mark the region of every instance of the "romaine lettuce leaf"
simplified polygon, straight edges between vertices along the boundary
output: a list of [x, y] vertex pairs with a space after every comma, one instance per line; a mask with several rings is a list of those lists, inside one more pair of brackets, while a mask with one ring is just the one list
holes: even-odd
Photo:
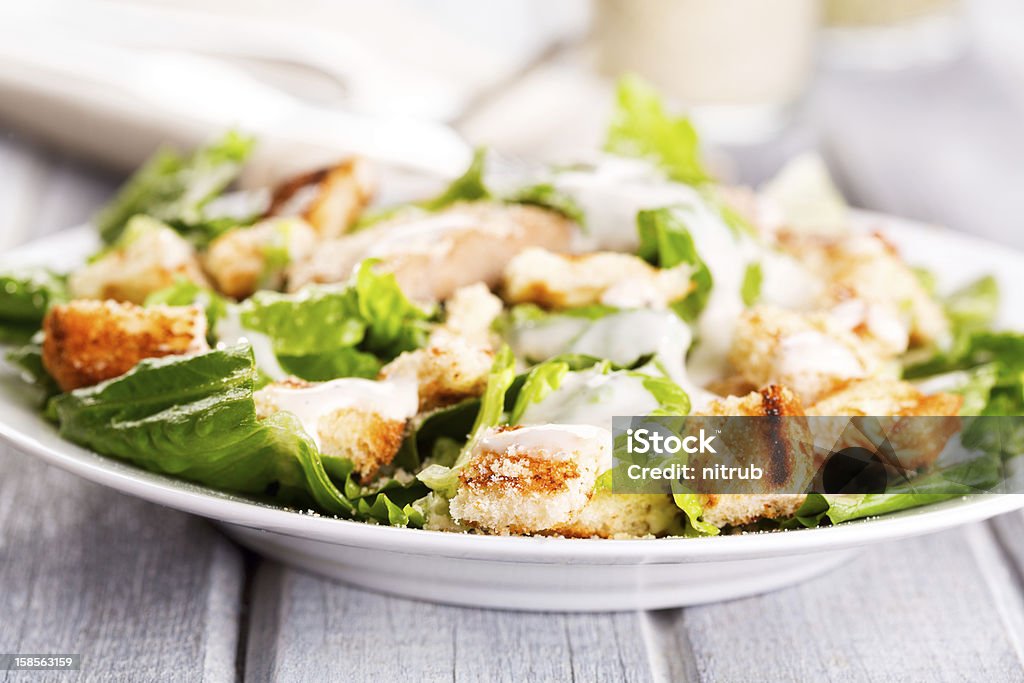
[[401, 291], [393, 275], [375, 273], [372, 261], [368, 260], [361, 265], [352, 283], [344, 287], [310, 287], [296, 294], [284, 294], [266, 291], [258, 293], [236, 307], [242, 328], [267, 336], [283, 368], [300, 377], [314, 381], [323, 381], [343, 376], [374, 377], [384, 362], [422, 345], [427, 335], [427, 321], [432, 314], [408, 300]]
[[197, 233], [208, 238], [237, 225], [237, 221], [212, 220], [204, 211], [205, 206], [234, 181], [254, 146], [254, 140], [235, 132], [230, 132], [221, 139], [186, 156], [168, 149], [161, 149], [141, 167], [119, 191], [116, 197], [93, 219], [104, 242], [113, 243], [119, 238], [130, 219], [137, 214], [146, 214], [171, 225], [183, 233]]
[[0, 273], [0, 344], [5, 343], [25, 344], [40, 329], [43, 318], [51, 305], [65, 301], [68, 297], [66, 284], [63, 278], [45, 269], [39, 268], [20, 268]]
[[13, 349], [6, 354], [5, 358], [20, 371], [23, 379], [30, 384], [39, 388], [42, 392], [44, 400], [61, 393], [59, 386], [45, 368], [42, 359], [42, 337], [41, 333], [29, 343], [23, 346]]
[[684, 117], [674, 117], [667, 112], [656, 90], [636, 76], [626, 76], [619, 81], [616, 98], [616, 106], [605, 144], [606, 151], [623, 156], [638, 157], [650, 161], [658, 166], [673, 180], [690, 184], [701, 184], [711, 179], [701, 162], [698, 136], [692, 124]]
[[720, 529], [714, 525], [702, 520], [703, 510], [702, 500], [700, 494], [684, 493], [677, 493], [672, 495], [676, 505], [685, 515], [685, 525], [684, 536], [692, 537], [699, 536], [713, 536], [720, 534]]
[[991, 328], [998, 313], [1000, 298], [998, 284], [993, 276], [985, 276], [950, 294], [943, 302], [946, 313], [956, 333], [972, 332]]
[[460, 201], [478, 201], [491, 198], [491, 192], [486, 186], [483, 178], [486, 165], [487, 151], [479, 147], [475, 152], [470, 165], [464, 173], [453, 181], [446, 190], [436, 197], [419, 203], [420, 207], [429, 211], [438, 211]]
[[257, 374], [251, 348], [242, 345], [199, 355], [146, 360], [122, 377], [52, 399], [63, 437], [99, 453], [124, 459], [151, 471], [166, 473], [223, 490], [275, 499], [285, 504], [314, 505], [330, 513], [349, 515], [355, 508], [333, 482], [312, 440], [304, 432], [297, 418], [285, 412], [264, 420], [257, 419], [253, 393]]
[[506, 394], [516, 378], [515, 371], [515, 360], [510, 349], [506, 345], [497, 353], [489, 374], [488, 381], [467, 440], [452, 466], [433, 464], [425, 468], [415, 476], [434, 492], [448, 498], [455, 495], [458, 482], [458, 472], [468, 460], [473, 447], [484, 431], [501, 423], [505, 414]]
[[574, 198], [560, 190], [550, 183], [539, 183], [514, 191], [503, 199], [510, 203], [532, 205], [547, 209], [563, 215], [573, 221], [585, 231], [586, 227], [586, 216], [582, 208]]
[[882, 494], [870, 494], [822, 495], [830, 505], [826, 515], [833, 524], [880, 515], [927, 505], [961, 496], [980, 493], [994, 489], [1001, 480], [1001, 469], [999, 457], [987, 456], [964, 463], [940, 469], [916, 478], [905, 484], [891, 488]]
[[814, 528], [824, 522], [837, 524], [929, 505], [954, 498], [996, 490], [1002, 480], [1001, 458], [997, 452], [992, 452], [972, 460], [944, 467], [889, 488], [885, 493], [863, 494], [831, 494], [811, 493], [791, 519], [782, 521], [778, 526], [784, 530], [803, 527]]
[[696, 287], [686, 298], [672, 305], [673, 310], [685, 320], [691, 322], [699, 316], [708, 302], [713, 284], [713, 279], [709, 268], [698, 253], [691, 233], [677, 212], [669, 208], [639, 211], [637, 218], [640, 239], [639, 256], [653, 265], [663, 268], [672, 268], [681, 264], [690, 264], [694, 269], [692, 279]]

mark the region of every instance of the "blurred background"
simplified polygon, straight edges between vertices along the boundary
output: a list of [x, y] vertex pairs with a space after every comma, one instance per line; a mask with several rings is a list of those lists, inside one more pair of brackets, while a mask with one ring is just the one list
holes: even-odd
[[712, 164], [726, 180], [756, 185], [770, 177], [786, 160], [807, 150], [821, 154], [850, 203], [943, 225], [1024, 248], [1024, 125], [1024, 40], [1024, 4], [1018, 0], [494, 0], [288, 0], [36, 0], [0, 3], [0, 169], [9, 180], [0, 187], [0, 248], [23, 240], [33, 221], [80, 223], [125, 174], [162, 143], [191, 146], [231, 126], [257, 133], [264, 144], [247, 182], [258, 183], [351, 151], [445, 175], [459, 172], [474, 145], [491, 145], [512, 159], [561, 161], [594, 149], [603, 139], [615, 76], [635, 72], [657, 85], [676, 109], [689, 112], [702, 132]]

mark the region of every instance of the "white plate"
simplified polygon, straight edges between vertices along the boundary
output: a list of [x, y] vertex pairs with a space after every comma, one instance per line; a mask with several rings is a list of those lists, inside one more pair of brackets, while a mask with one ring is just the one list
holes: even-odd
[[[475, 536], [383, 527], [287, 511], [145, 471], [119, 461], [100, 456], [59, 439], [54, 427], [40, 417], [30, 393], [16, 378], [5, 374], [0, 380], [0, 436], [18, 449], [93, 481], [154, 502], [210, 518], [241, 543], [278, 560], [371, 589], [439, 602], [514, 609], [599, 611], [661, 608], [722, 600], [767, 591], [802, 580], [847, 560], [858, 546], [937, 531], [1024, 507], [1024, 496], [1010, 495], [958, 499], [877, 519], [820, 529], [696, 539], [614, 540]], [[988, 272], [996, 275], [1005, 294], [1014, 293], [1024, 266], [1024, 254], [919, 224], [866, 214], [858, 218], [867, 227], [883, 228], [913, 262], [933, 268], [946, 286], [955, 286]], [[96, 244], [89, 229], [79, 229], [24, 247], [3, 261], [68, 267], [92, 251]], [[1004, 308], [1000, 322], [1005, 327], [1024, 328], [1024, 310]]]

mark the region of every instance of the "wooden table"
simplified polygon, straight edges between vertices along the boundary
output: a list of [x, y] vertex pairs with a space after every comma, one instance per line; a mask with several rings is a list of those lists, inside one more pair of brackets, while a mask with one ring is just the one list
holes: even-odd
[[[734, 602], [678, 610], [596, 615], [525, 614], [436, 606], [364, 592], [267, 562], [240, 549], [201, 519], [126, 497], [0, 447], [0, 653], [81, 652], [82, 672], [62, 677], [86, 680], [469, 680], [801, 680], [884, 681], [945, 680], [1024, 681], [1024, 517], [1018, 514], [936, 535], [870, 547], [837, 571], [795, 587]], [[860, 205], [933, 221], [1024, 247], [1024, 105], [980, 53], [955, 66], [922, 74], [882, 76], [823, 74], [793, 129], [773, 144], [735, 152], [738, 177], [756, 182], [793, 151], [815, 146], [825, 153], [847, 193]], [[80, 223], [111, 193], [119, 179], [8, 133], [0, 142], [0, 241], [34, 237]], [[499, 108], [513, 105], [535, 128], [508, 143], [518, 152], [548, 152], [565, 144], [574, 115], [563, 114], [583, 89], [593, 96], [596, 83], [578, 77], [580, 68], [570, 52], [532, 70], [491, 105], [466, 114], [461, 127], [478, 139], [501, 138]], [[2, 680], [47, 680], [40, 673], [0, 674]]]

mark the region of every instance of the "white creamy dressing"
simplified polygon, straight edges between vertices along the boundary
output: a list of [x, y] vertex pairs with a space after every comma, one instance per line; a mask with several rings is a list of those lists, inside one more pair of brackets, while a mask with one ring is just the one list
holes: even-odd
[[669, 269], [662, 270], [651, 275], [627, 277], [617, 282], [602, 293], [600, 303], [609, 306], [626, 309], [637, 308], [664, 309], [689, 289], [694, 268], [685, 264]]
[[783, 376], [794, 376], [802, 374], [818, 374], [851, 378], [864, 377], [864, 368], [854, 353], [844, 345], [822, 333], [815, 331], [805, 331], [783, 338], [780, 343], [778, 353], [778, 375]]
[[272, 339], [265, 334], [245, 328], [242, 324], [237, 307], [229, 306], [227, 314], [218, 321], [215, 332], [219, 346], [231, 346], [242, 343], [248, 343], [253, 349], [257, 368], [273, 381], [282, 381], [289, 376], [280, 364], [276, 355]]
[[551, 423], [585, 425], [610, 429], [615, 415], [647, 415], [659, 408], [659, 403], [643, 384], [643, 377], [619, 372], [605, 374], [593, 369], [567, 374], [558, 388], [539, 402], [530, 404], [523, 413], [520, 423], [529, 425]]
[[[536, 325], [524, 325], [510, 334], [508, 340], [517, 356], [537, 359], [548, 358], [562, 354], [575, 353], [604, 358], [618, 365], [630, 366], [643, 356], [651, 355], [656, 366], [641, 369], [649, 374], [660, 375], [661, 370], [687, 392], [694, 409], [698, 409], [714, 398], [713, 394], [701, 388], [690, 379], [687, 372], [686, 356], [692, 341], [692, 333], [688, 327], [674, 312], [641, 309], [617, 312], [595, 320], [565, 316], [554, 316]], [[635, 410], [625, 414], [642, 414]]]
[[613, 462], [612, 454], [613, 436], [608, 429], [587, 425], [547, 423], [520, 427], [512, 430], [487, 430], [473, 448], [475, 453], [492, 452], [512, 454], [528, 454], [532, 457], [560, 461], [571, 460], [585, 465], [592, 464], [596, 475], [611, 469]]
[[824, 295], [825, 285], [823, 280], [790, 255], [771, 249], [765, 249], [761, 256], [762, 281], [760, 302], [766, 304], [794, 310], [807, 311], [815, 309]]
[[269, 385], [257, 393], [258, 401], [277, 410], [290, 413], [297, 417], [305, 430], [320, 448], [319, 422], [322, 418], [340, 409], [353, 408], [381, 415], [385, 419], [404, 422], [415, 415], [418, 410], [418, 391], [416, 383], [403, 378], [393, 380], [379, 381], [357, 378], [344, 378], [308, 386]]
[[714, 282], [707, 306], [696, 324], [699, 342], [691, 357], [691, 371], [697, 384], [705, 384], [724, 375], [727, 369], [727, 355], [740, 312], [745, 308], [740, 293], [748, 264], [756, 259], [758, 248], [753, 239], [735, 234], [713, 207], [693, 188], [666, 180], [645, 162], [614, 158], [602, 161], [589, 171], [572, 170], [555, 174], [550, 180], [558, 190], [567, 194], [580, 206], [586, 217], [586, 229], [577, 240], [576, 249], [582, 251], [602, 249], [635, 252], [639, 245], [636, 216], [642, 210], [675, 207], [691, 233], [698, 253], [710, 269]]
[[527, 452], [534, 456], [542, 456], [552, 459], [573, 459], [579, 454], [591, 454], [601, 466], [601, 471], [611, 468], [611, 456], [612, 434], [608, 429], [588, 425], [548, 423], [521, 427], [513, 430], [490, 430], [484, 433], [474, 448], [479, 452], [487, 452], [510, 453]]
[[895, 309], [889, 306], [867, 302], [857, 299], [851, 299], [840, 303], [829, 309], [829, 315], [840, 323], [844, 328], [852, 331], [863, 325], [871, 336], [880, 342], [884, 348], [894, 354], [900, 354], [909, 348], [910, 327], [909, 322], [903, 319]]
[[576, 338], [595, 321], [586, 318], [563, 315], [556, 315], [534, 322], [523, 323], [516, 326], [507, 333], [506, 338], [516, 357], [523, 358], [538, 362], [567, 352]]

